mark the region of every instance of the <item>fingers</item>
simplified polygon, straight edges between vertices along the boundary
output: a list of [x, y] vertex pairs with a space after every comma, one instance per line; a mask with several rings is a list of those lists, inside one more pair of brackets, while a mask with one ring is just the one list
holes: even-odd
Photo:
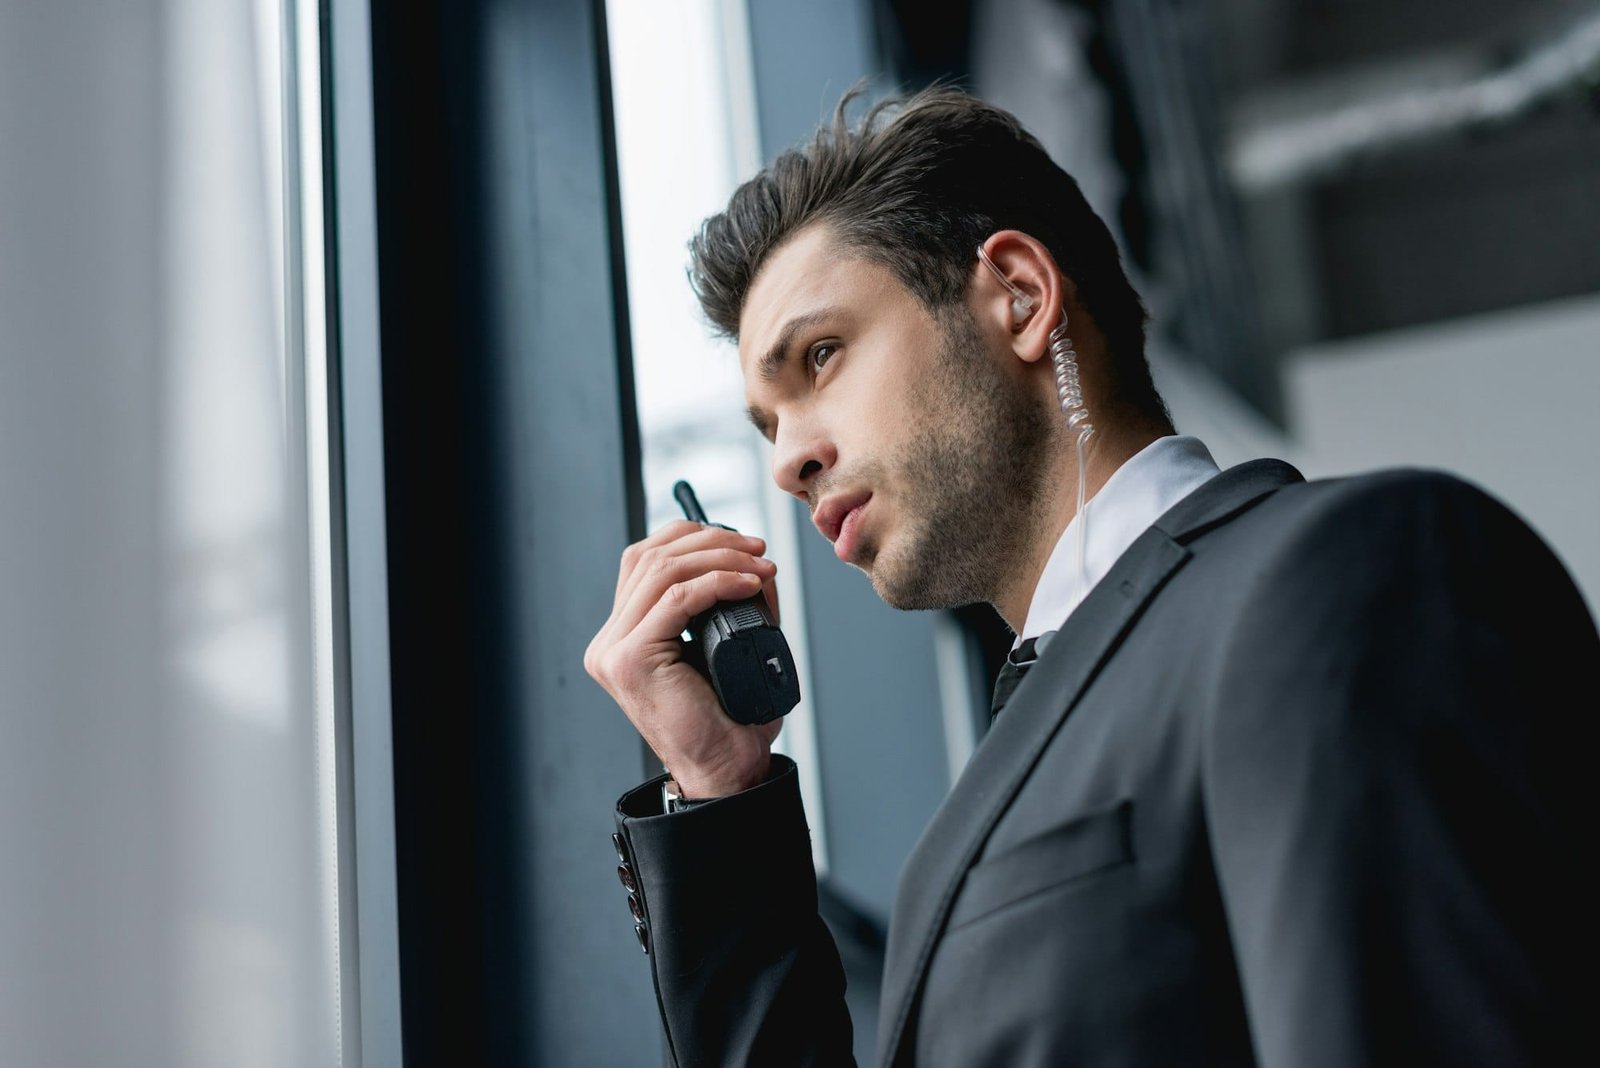
[[626, 603], [639, 584], [652, 574], [658, 574], [669, 567], [672, 560], [694, 552], [716, 548], [732, 549], [752, 556], [765, 550], [765, 541], [715, 527], [704, 526], [684, 520], [669, 523], [644, 540], [628, 547], [623, 553], [614, 604], [614, 614]]
[[616, 600], [621, 603], [624, 591], [630, 588], [635, 575], [663, 555], [678, 555], [713, 546], [732, 547], [755, 553], [765, 552], [765, 540], [716, 527], [706, 526], [686, 520], [677, 520], [664, 525], [645, 539], [629, 546], [622, 554]]
[[706, 529], [702, 524], [686, 520], [676, 520], [662, 526], [640, 541], [629, 545], [623, 552], [619, 569], [619, 579], [616, 593], [619, 603], [624, 588], [643, 556], [647, 553], [671, 542]]
[[761, 576], [746, 572], [713, 571], [668, 587], [648, 611], [635, 633], [638, 640], [647, 641], [675, 638], [687, 628], [694, 617], [708, 610], [720, 601], [745, 599], [754, 595], [761, 589]]
[[[706, 574], [716, 572], [745, 573], [764, 581], [773, 577], [777, 568], [771, 561], [732, 547], [714, 547], [679, 554], [663, 553], [636, 568], [632, 588], [624, 592], [625, 601], [616, 609], [614, 623], [624, 633], [637, 627], [655, 604], [663, 598], [671, 588], [693, 581]], [[683, 628], [668, 635], [650, 633], [647, 641], [676, 635]], [[747, 597], [753, 595], [754, 589], [741, 595]]]

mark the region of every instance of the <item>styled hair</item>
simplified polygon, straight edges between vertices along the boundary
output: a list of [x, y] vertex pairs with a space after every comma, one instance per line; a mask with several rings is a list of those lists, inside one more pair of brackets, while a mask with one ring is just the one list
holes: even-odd
[[751, 284], [767, 258], [788, 239], [813, 223], [827, 223], [841, 246], [888, 269], [936, 316], [964, 301], [978, 247], [993, 232], [1011, 228], [1030, 234], [1048, 248], [1107, 342], [1116, 399], [1164, 416], [1166, 412], [1152, 385], [1144, 355], [1146, 309], [1124, 273], [1114, 238], [1086, 201], [1074, 179], [1052, 161], [1038, 141], [1011, 114], [959, 90], [942, 86], [876, 103], [852, 126], [845, 112], [862, 91], [853, 88], [806, 146], [786, 152], [736, 191], [724, 211], [707, 219], [691, 242], [690, 282], [708, 319], [721, 334], [734, 339]]

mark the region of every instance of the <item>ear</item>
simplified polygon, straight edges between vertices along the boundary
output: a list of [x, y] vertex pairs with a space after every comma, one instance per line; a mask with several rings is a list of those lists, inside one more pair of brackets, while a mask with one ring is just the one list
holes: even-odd
[[[1051, 331], [1059, 324], [1063, 308], [1075, 307], [1075, 286], [1066, 278], [1043, 243], [1019, 230], [1001, 230], [990, 236], [981, 246], [995, 270], [978, 258], [974, 264], [974, 312], [981, 320], [1010, 335], [1013, 352], [1024, 362], [1036, 362], [1046, 354]], [[1019, 292], [1027, 306], [1019, 317], [1017, 313]]]

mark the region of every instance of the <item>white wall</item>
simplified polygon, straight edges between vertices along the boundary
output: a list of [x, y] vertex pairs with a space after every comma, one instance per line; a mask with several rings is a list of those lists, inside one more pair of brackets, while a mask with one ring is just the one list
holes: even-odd
[[1180, 430], [1201, 435], [1224, 466], [1257, 455], [1277, 455], [1296, 463], [1309, 478], [1397, 465], [1444, 468], [1476, 482], [1509, 504], [1549, 541], [1585, 593], [1592, 612], [1600, 605], [1600, 350], [1600, 296], [1587, 296], [1309, 348], [1289, 356], [1284, 381], [1291, 436], [1285, 437], [1249, 413], [1205, 377], [1156, 352], [1151, 358]]
[[1592, 611], [1600, 602], [1600, 396], [1600, 297], [1590, 296], [1398, 332], [1373, 339], [1306, 349], [1293, 357], [1286, 380], [1289, 408], [1308, 473], [1333, 474], [1385, 464], [1404, 463], [1446, 468], [1481, 484], [1513, 507], [1546, 538], [1585, 591]]

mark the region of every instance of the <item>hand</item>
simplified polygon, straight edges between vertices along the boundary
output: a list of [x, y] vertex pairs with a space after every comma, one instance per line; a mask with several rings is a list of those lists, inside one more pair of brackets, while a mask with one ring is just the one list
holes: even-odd
[[674, 777], [685, 798], [726, 796], [762, 783], [768, 773], [771, 743], [781, 728], [781, 719], [758, 725], [742, 725], [727, 717], [707, 679], [683, 660], [681, 636], [693, 618], [722, 600], [742, 600], [762, 591], [775, 621], [778, 617], [774, 577], [777, 566], [759, 555], [766, 547], [761, 539], [685, 520], [672, 522], [623, 551], [612, 614], [585, 651], [584, 668], [613, 698]]

